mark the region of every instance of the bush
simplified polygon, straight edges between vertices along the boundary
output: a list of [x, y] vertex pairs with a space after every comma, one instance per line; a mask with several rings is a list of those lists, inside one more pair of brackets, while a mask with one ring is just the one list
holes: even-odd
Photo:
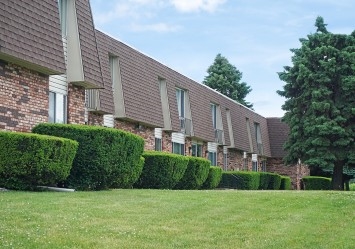
[[222, 170], [220, 167], [216, 166], [210, 166], [208, 176], [204, 183], [203, 184], [201, 188], [204, 189], [215, 189], [219, 184], [221, 180], [222, 176]]
[[260, 175], [260, 179], [259, 188], [257, 189], [264, 190], [268, 189], [271, 179], [270, 173], [266, 172], [261, 172], [259, 173]]
[[140, 158], [143, 152], [144, 144], [144, 140], [139, 136], [120, 130], [109, 128], [95, 126], [79, 125], [53, 124], [40, 124], [33, 128], [34, 133], [46, 134], [73, 139], [79, 142], [79, 146], [77, 154], [74, 160], [72, 169], [68, 178], [64, 185], [82, 190], [98, 190], [107, 189], [113, 185], [117, 187], [126, 187], [137, 178], [141, 167]]
[[281, 176], [281, 179], [280, 190], [291, 190], [291, 178], [287, 176]]
[[172, 189], [180, 180], [183, 176], [187, 167], [189, 161], [188, 157], [180, 155], [157, 151], [148, 151], [143, 154], [143, 156], [145, 159], [143, 170], [141, 175], [135, 186], [139, 188], [169, 189]]
[[260, 173], [256, 172], [236, 171], [227, 171], [222, 173], [222, 179], [219, 185], [219, 187], [224, 188], [229, 188], [245, 190], [256, 190], [259, 188], [260, 180]]
[[0, 186], [10, 189], [21, 190], [33, 190], [39, 185], [53, 185], [67, 178], [69, 174], [78, 147], [78, 143], [72, 140], [48, 136], [26, 133], [4, 132], [0, 132]]
[[281, 176], [277, 174], [273, 173], [268, 173], [269, 177], [270, 177], [270, 181], [268, 187], [268, 189], [273, 190], [278, 190], [280, 189], [281, 181]]
[[199, 189], [206, 180], [208, 176], [209, 172], [210, 165], [210, 161], [203, 158], [195, 157], [187, 157], [189, 158], [189, 162], [188, 163], [187, 168], [182, 178], [175, 187], [177, 189]]
[[350, 188], [350, 191], [355, 191], [355, 183], [350, 183], [350, 187], [349, 185]]
[[116, 179], [111, 187], [112, 188], [133, 188], [133, 184], [138, 180], [142, 172], [144, 165], [145, 160], [144, 157], [141, 156], [139, 161], [138, 161], [136, 166], [132, 166], [132, 168], [131, 177], [123, 178], [118, 178], [117, 181]]
[[331, 188], [331, 178], [322, 177], [314, 176], [306, 176], [302, 178], [302, 180], [304, 185], [304, 189], [307, 190], [330, 190]]

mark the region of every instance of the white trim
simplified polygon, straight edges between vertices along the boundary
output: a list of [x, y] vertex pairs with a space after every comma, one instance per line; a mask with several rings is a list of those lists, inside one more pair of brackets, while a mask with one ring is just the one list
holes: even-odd
[[185, 144], [185, 135], [182, 133], [172, 133], [172, 142], [173, 142], [181, 144]]
[[162, 128], [155, 128], [155, 132], [154, 130], [155, 134], [155, 138], [163, 139], [162, 138]]

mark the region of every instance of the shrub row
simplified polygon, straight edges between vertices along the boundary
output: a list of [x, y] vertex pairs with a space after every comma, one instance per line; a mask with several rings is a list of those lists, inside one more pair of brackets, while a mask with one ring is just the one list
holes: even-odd
[[170, 189], [212, 189], [217, 186], [221, 178], [222, 172], [221, 168], [210, 166], [210, 162], [205, 159], [197, 157], [190, 157], [158, 151], [146, 151], [143, 155], [145, 161], [142, 173], [138, 180], [134, 186], [138, 188]]
[[222, 176], [222, 170], [220, 167], [214, 166], [210, 166], [208, 176], [206, 180], [203, 184], [201, 188], [204, 189], [212, 189], [216, 188], [219, 184], [221, 180]]
[[330, 190], [331, 188], [331, 178], [322, 177], [314, 176], [306, 176], [302, 178], [302, 180], [304, 187], [305, 190]]
[[260, 174], [257, 172], [235, 171], [226, 171], [222, 173], [222, 179], [219, 185], [220, 188], [231, 188], [245, 190], [257, 190], [259, 186], [260, 182]]
[[0, 186], [10, 189], [21, 190], [33, 190], [39, 185], [52, 185], [67, 178], [70, 172], [75, 155], [78, 148], [78, 143], [72, 140], [49, 136], [26, 133], [4, 132], [0, 132]]
[[120, 130], [109, 128], [95, 126], [56, 124], [40, 124], [33, 128], [33, 133], [44, 134], [71, 139], [76, 141], [80, 144], [73, 162], [73, 166], [69, 176], [64, 182], [64, 186], [70, 187], [81, 190], [98, 190], [107, 189], [113, 186], [120, 188], [127, 188], [131, 187], [141, 173], [143, 164], [143, 160], [141, 156], [143, 152], [144, 144], [144, 140], [139, 136]]
[[281, 176], [281, 181], [280, 190], [291, 190], [291, 178], [286, 176]]
[[[274, 173], [262, 172], [238, 171], [225, 171], [222, 175], [222, 179], [218, 187], [223, 188], [231, 188], [245, 190], [269, 189], [273, 190], [286, 189], [291, 189], [291, 179], [288, 177], [283, 177], [279, 175]], [[282, 181], [283, 182], [282, 189], [281, 186]]]

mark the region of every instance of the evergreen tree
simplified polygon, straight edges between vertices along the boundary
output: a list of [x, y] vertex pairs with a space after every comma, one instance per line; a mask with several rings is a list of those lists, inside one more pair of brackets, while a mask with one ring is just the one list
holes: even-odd
[[318, 32], [308, 35], [308, 39], [300, 39], [301, 48], [293, 49], [292, 66], [285, 66], [283, 72], [279, 73], [280, 79], [286, 83], [281, 91], [277, 93], [287, 99], [282, 107], [285, 111], [284, 120], [290, 127], [290, 132], [288, 140], [285, 145], [287, 155], [285, 159], [287, 163], [295, 163], [299, 158], [311, 167], [333, 170], [332, 183], [334, 189], [343, 190], [343, 172], [344, 166], [355, 167], [355, 161], [355, 44], [355, 31], [350, 35], [329, 33], [327, 30], [322, 17], [318, 17], [315, 24]]
[[242, 77], [242, 73], [234, 66], [230, 64], [228, 60], [220, 54], [218, 54], [215, 59], [213, 64], [209, 67], [207, 71], [208, 75], [207, 75], [202, 83], [214, 89], [228, 97], [252, 109], [253, 105], [244, 99], [251, 91], [251, 87], [244, 82], [240, 82]]

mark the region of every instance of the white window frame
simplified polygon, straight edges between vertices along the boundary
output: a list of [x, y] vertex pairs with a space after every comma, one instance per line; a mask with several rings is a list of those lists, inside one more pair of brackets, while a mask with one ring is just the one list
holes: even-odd
[[62, 94], [50, 91], [49, 90], [49, 95], [48, 102], [49, 100], [48, 111], [48, 122], [51, 123], [67, 123], [67, 96]]

